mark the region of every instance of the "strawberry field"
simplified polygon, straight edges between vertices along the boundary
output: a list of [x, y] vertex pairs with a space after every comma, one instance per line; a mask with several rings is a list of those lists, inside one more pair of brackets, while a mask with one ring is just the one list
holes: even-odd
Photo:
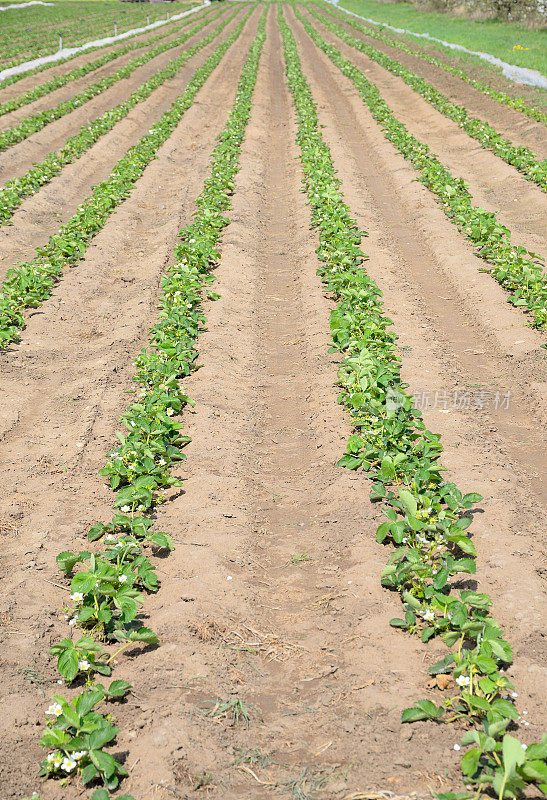
[[[225, 798], [351, 800], [538, 798], [547, 794], [545, 585], [547, 378], [546, 161], [545, 108], [534, 94], [495, 71], [420, 45], [328, 2], [215, 2], [203, 5], [59, 1], [1, 12], [2, 67], [30, 65], [0, 81], [0, 546], [1, 728], [0, 797], [6, 800]], [[58, 35], [93, 46], [37, 66], [32, 60], [55, 52]], [[115, 24], [128, 37], [97, 44]]]

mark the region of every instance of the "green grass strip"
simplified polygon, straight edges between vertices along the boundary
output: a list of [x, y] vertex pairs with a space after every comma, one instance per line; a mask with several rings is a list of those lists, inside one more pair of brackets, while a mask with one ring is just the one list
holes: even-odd
[[497, 622], [488, 614], [492, 601], [488, 595], [466, 590], [453, 593], [450, 578], [475, 571], [475, 549], [467, 530], [472, 521], [469, 509], [483, 498], [477, 494], [462, 495], [455, 485], [443, 480], [443, 467], [436, 463], [443, 449], [438, 436], [427, 429], [401, 378], [401, 360], [397, 354], [396, 335], [388, 329], [393, 324], [383, 313], [380, 289], [362, 267], [366, 257], [360, 247], [362, 234], [343, 199], [330, 150], [323, 139], [312, 94], [301, 68], [294, 37], [279, 6], [279, 20], [283, 37], [287, 80], [295, 108], [304, 185], [311, 211], [311, 224], [318, 234], [319, 272], [327, 294], [338, 302], [331, 315], [332, 350], [344, 356], [338, 371], [339, 401], [351, 416], [354, 430], [340, 465], [369, 472], [374, 480], [370, 500], [383, 502], [387, 521], [378, 527], [377, 542], [390, 541], [396, 546], [382, 575], [382, 585], [401, 594], [406, 618], [391, 620], [392, 626], [402, 628], [426, 641], [441, 636], [449, 650], [445, 657], [430, 668], [430, 674], [451, 673], [459, 693], [437, 706], [428, 698], [403, 712], [402, 723], [428, 719], [437, 723], [456, 721], [464, 731], [461, 746], [473, 745], [463, 756], [461, 764], [465, 785], [476, 784], [479, 792], [438, 795], [445, 800], [480, 797], [483, 787], [493, 787], [500, 799], [512, 797], [529, 783], [545, 790], [547, 782], [547, 737], [527, 748], [506, 730], [520, 717], [511, 696], [513, 686], [503, 672], [512, 659], [512, 651]]
[[[149, 97], [162, 84], [173, 77], [192, 56], [211, 42], [233, 19], [240, 11], [237, 9], [213, 31], [196, 44], [171, 61], [140, 86], [124, 101], [102, 115], [92, 122], [84, 124], [78, 133], [68, 139], [63, 147], [58, 151], [48, 154], [42, 162], [34, 165], [22, 176], [10, 180], [0, 190], [0, 225], [6, 224], [25, 199], [34, 194], [54, 177], [58, 175], [66, 165], [78, 159], [103, 136], [113, 128], [116, 123], [128, 115], [132, 108]], [[212, 17], [204, 20], [188, 34], [192, 35], [215, 20], [224, 13], [224, 8]]]
[[419, 179], [437, 198], [443, 210], [470, 242], [475, 245], [477, 255], [493, 266], [484, 270], [490, 274], [509, 292], [508, 302], [532, 314], [530, 325], [539, 329], [547, 328], [547, 280], [540, 262], [541, 257], [520, 246], [512, 245], [510, 231], [497, 220], [496, 215], [472, 204], [472, 197], [463, 179], [454, 177], [425, 143], [421, 142], [409, 133], [382, 98], [376, 86], [364, 76], [352, 62], [345, 58], [336, 48], [325, 41], [307, 19], [296, 9], [295, 13], [314, 42], [355, 86], [360, 96], [383, 131], [384, 135], [413, 166], [420, 175]]
[[127, 65], [116, 70], [112, 75], [104, 77], [95, 83], [91, 84], [79, 93], [50, 109], [30, 115], [17, 124], [0, 133], [0, 153], [42, 129], [49, 123], [60, 118], [78, 108], [105, 91], [119, 81], [129, 77], [134, 71], [159, 55], [182, 44], [204, 25], [201, 24], [171, 41], [157, 45], [145, 53], [130, 60]]
[[192, 104], [196, 94], [219, 63], [228, 49], [237, 39], [254, 9], [254, 5], [226, 40], [219, 45], [202, 66], [195, 71], [182, 94], [141, 139], [116, 164], [109, 178], [99, 184], [58, 233], [50, 237], [48, 244], [37, 249], [37, 258], [9, 270], [1, 287], [0, 298], [0, 348], [20, 339], [19, 332], [24, 326], [23, 310], [40, 306], [50, 295], [53, 287], [66, 267], [81, 260], [89, 243], [102, 228], [111, 214], [130, 194], [133, 186], [150, 162], [154, 159], [159, 148], [176, 128], [185, 112]]
[[176, 32], [211, 13], [212, 8], [208, 8], [203, 14], [186, 19], [174, 30], [168, 30], [145, 41], [131, 42], [122, 47], [61, 75], [52, 78], [44, 83], [37, 85], [20, 95], [0, 104], [0, 116], [13, 111], [38, 99], [53, 91], [94, 71], [129, 52], [146, 47]]
[[351, 36], [345, 30], [311, 8], [310, 13], [347, 44], [362, 52], [381, 66], [401, 79], [443, 115], [451, 119], [470, 136], [479, 142], [483, 148], [490, 150], [509, 165], [513, 166], [530, 181], [536, 183], [543, 191], [547, 191], [547, 160], [541, 161], [528, 147], [515, 145], [499, 133], [485, 121], [471, 116], [465, 108], [451, 101], [425, 80], [400, 63], [362, 41]]
[[513, 97], [502, 91], [498, 90], [479, 80], [472, 77], [464, 70], [459, 67], [448, 64], [422, 50], [414, 50], [406, 44], [360, 22], [340, 11], [336, 10], [329, 4], [328, 6], [320, 6], [322, 10], [342, 20], [347, 24], [371, 37], [403, 52], [421, 59], [459, 78], [479, 91], [506, 106], [514, 109], [543, 124], [547, 124], [547, 114], [539, 108], [527, 104], [525, 100], [519, 97]]
[[[107, 716], [94, 710], [97, 705], [123, 699], [131, 687], [127, 681], [114, 680], [107, 689], [95, 679], [111, 674], [111, 661], [134, 642], [157, 643], [157, 635], [140, 625], [137, 615], [146, 594], [159, 590], [155, 567], [149, 557], [153, 547], [172, 550], [171, 537], [154, 529], [154, 508], [163, 501], [161, 490], [182, 483], [171, 475], [172, 468], [184, 458], [183, 448], [190, 438], [181, 435], [182, 423], [175, 418], [187, 404], [194, 404], [178, 383], [196, 369], [196, 340], [206, 321], [202, 309], [203, 297], [216, 298], [210, 289], [220, 258], [218, 247], [223, 229], [228, 223], [227, 212], [239, 168], [241, 148], [249, 118], [265, 33], [265, 9], [240, 77], [235, 103], [213, 150], [210, 173], [196, 202], [197, 209], [193, 221], [179, 233], [180, 241], [175, 248], [175, 262], [162, 278], [159, 319], [149, 333], [149, 347], [137, 355], [134, 381], [141, 389], [137, 401], [130, 404], [120, 420], [125, 429], [117, 449], [111, 452], [101, 475], [108, 477], [116, 499], [112, 522], [95, 524], [88, 533], [88, 540], [105, 546], [99, 553], [65, 551], [57, 557], [57, 564], [70, 579], [70, 599], [66, 602], [71, 626], [84, 634], [79, 638], [63, 638], [50, 649], [66, 685], [85, 679], [88, 686], [70, 701], [60, 694], [53, 697], [47, 712], [53, 719], [47, 724], [40, 743], [48, 752], [41, 765], [41, 776], [63, 780], [69, 775], [78, 775], [84, 785], [99, 779], [106, 788], [95, 791], [91, 800], [108, 800], [108, 790], [115, 790], [127, 771], [104, 747], [113, 743], [119, 729], [112, 726]], [[104, 647], [117, 642], [121, 645], [111, 654]]]

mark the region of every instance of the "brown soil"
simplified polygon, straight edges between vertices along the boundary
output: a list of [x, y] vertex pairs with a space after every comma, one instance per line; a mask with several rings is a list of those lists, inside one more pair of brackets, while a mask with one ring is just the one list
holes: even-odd
[[[175, 538], [176, 552], [160, 562], [161, 590], [146, 600], [147, 623], [160, 634], [161, 646], [122, 655], [115, 676], [131, 680], [135, 693], [114, 712], [121, 729], [116, 750], [125, 755], [131, 773], [122, 790], [144, 800], [206, 796], [231, 800], [295, 797], [345, 800], [392, 795], [419, 798], [459, 787], [458, 728], [426, 724], [400, 725], [400, 710], [426, 694], [427, 667], [446, 651], [441, 642], [423, 644], [388, 626], [400, 612], [399, 597], [382, 589], [378, 578], [389, 551], [374, 541], [381, 510], [368, 501], [369, 479], [334, 466], [344, 450], [350, 424], [336, 401], [336, 358], [328, 353], [330, 300], [323, 297], [298, 161], [294, 117], [285, 81], [280, 37], [272, 7], [253, 105], [215, 286], [222, 298], [206, 304], [207, 330], [199, 336], [200, 369], [184, 383], [197, 405], [182, 416], [191, 441], [181, 470], [185, 485], [158, 512], [158, 526]], [[98, 474], [127, 401], [133, 366], [155, 314], [160, 278], [208, 170], [208, 156], [234, 98], [238, 74], [258, 21], [256, 14], [124, 204], [112, 216], [79, 265], [64, 276], [51, 299], [29, 317], [21, 345], [3, 354], [0, 382], [0, 513], [2, 599], [0, 603], [1, 747], [11, 757], [0, 762], [0, 796], [15, 800], [39, 790], [43, 800], [79, 797], [77, 786], [41, 785], [35, 776], [40, 730], [57, 675], [46, 648], [66, 633], [55, 555], [62, 550], [83, 547], [88, 526], [109, 516], [111, 494]], [[479, 269], [483, 266], [406, 163], [387, 142], [352, 87], [313, 44], [286, 9], [351, 212], [368, 234], [369, 272], [383, 289], [386, 309], [399, 333], [405, 379], [413, 392], [511, 391], [510, 409], [424, 409], [426, 424], [442, 434], [448, 475], [464, 490], [485, 495], [474, 525], [479, 586], [494, 596], [495, 612], [516, 652], [511, 674], [531, 725], [518, 731], [526, 742], [538, 738], [545, 721], [545, 700], [540, 690], [546, 662], [540, 621], [545, 609], [544, 569], [537, 558], [545, 528], [545, 367], [540, 335], [525, 326], [525, 316], [507, 304], [502, 289]], [[229, 698], [245, 703], [250, 725], [235, 725], [216, 703]], [[41, 206], [44, 225], [53, 197]]]

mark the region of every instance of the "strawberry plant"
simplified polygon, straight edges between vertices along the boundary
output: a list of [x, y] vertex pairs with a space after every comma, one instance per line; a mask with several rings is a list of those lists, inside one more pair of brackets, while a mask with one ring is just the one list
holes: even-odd
[[[42, 746], [49, 751], [41, 765], [41, 776], [64, 779], [77, 774], [84, 785], [101, 780], [106, 789], [93, 793], [93, 800], [107, 800], [106, 790], [115, 790], [127, 771], [104, 747], [114, 744], [118, 730], [97, 707], [123, 698], [131, 688], [125, 680], [113, 680], [108, 688], [94, 682], [96, 675], [110, 675], [115, 659], [134, 642], [157, 643], [157, 636], [139, 623], [139, 613], [145, 594], [159, 589], [155, 568], [144, 549], [172, 548], [171, 538], [155, 529], [151, 515], [156, 504], [164, 499], [157, 494], [161, 487], [181, 484], [170, 476], [168, 468], [179, 461], [188, 438], [181, 435], [181, 424], [173, 419], [191, 399], [179, 387], [179, 381], [195, 369], [195, 342], [205, 320], [201, 308], [202, 296], [216, 298], [209, 288], [219, 259], [218, 244], [222, 230], [228, 223], [225, 213], [229, 207], [245, 129], [250, 116], [252, 96], [265, 36], [266, 11], [262, 13], [257, 33], [243, 67], [234, 105], [212, 154], [211, 172], [196, 203], [195, 220], [179, 233], [180, 240], [175, 249], [176, 260], [162, 280], [159, 320], [150, 332], [150, 345], [138, 355], [134, 380], [141, 388], [138, 402], [131, 403], [121, 420], [129, 434], [119, 436], [121, 447], [109, 453], [106, 466], [102, 471], [115, 493], [115, 510], [111, 523], [98, 523], [89, 530], [87, 540], [105, 545], [101, 553], [64, 551], [57, 558], [57, 563], [70, 581], [70, 602], [66, 609], [69, 627], [82, 629], [85, 634], [74, 641], [66, 636], [50, 650], [67, 685], [84, 680], [86, 688], [71, 701], [55, 695], [46, 713], [52, 717], [42, 737]], [[108, 648], [116, 642], [120, 645], [112, 654]]]
[[[173, 30], [169, 30], [152, 37], [145, 41], [131, 42], [127, 43], [122, 47], [60, 75], [55, 76], [41, 84], [36, 85], [20, 95], [0, 103], [0, 116], [13, 111], [36, 100], [57, 89], [94, 71], [129, 52], [146, 47], [172, 34]], [[210, 14], [210, 8], [199, 17], [186, 20], [179, 26], [178, 31], [197, 19], [202, 18]]]
[[[159, 70], [140, 86], [125, 100], [103, 114], [93, 121], [85, 124], [78, 133], [68, 138], [64, 146], [58, 151], [49, 153], [41, 163], [35, 164], [23, 175], [10, 180], [0, 190], [0, 225], [8, 222], [15, 211], [27, 197], [34, 195], [38, 190], [61, 172], [64, 166], [75, 161], [85, 153], [103, 136], [112, 129], [117, 122], [126, 117], [137, 104], [145, 100], [160, 86], [173, 77], [195, 53], [207, 46], [232, 20], [238, 11], [232, 14], [213, 31], [196, 44], [171, 61], [163, 68]], [[219, 17], [222, 11], [211, 17], [206, 19], [190, 31], [188, 35], [193, 35]]]
[[[301, 68], [294, 38], [279, 6], [278, 16], [283, 38], [287, 78], [296, 113], [305, 189], [311, 210], [311, 222], [319, 237], [317, 252], [325, 291], [338, 301], [331, 315], [332, 350], [342, 356], [338, 377], [340, 402], [351, 416], [354, 431], [339, 465], [368, 472], [372, 479], [371, 501], [382, 501], [387, 521], [378, 527], [377, 542], [390, 542], [395, 546], [381, 577], [382, 585], [401, 594], [406, 616], [390, 622], [427, 642], [434, 637], [442, 637], [450, 652], [429, 670], [434, 674], [451, 673], [459, 692], [438, 705], [425, 698], [402, 712], [402, 723], [429, 720], [436, 723], [457, 721], [468, 729], [461, 746], [479, 742], [479, 746], [465, 752], [461, 765], [466, 784], [482, 789], [491, 786], [499, 798], [512, 797], [529, 783], [545, 791], [546, 737], [540, 743], [527, 748], [507, 732], [519, 716], [512, 699], [513, 685], [502, 672], [512, 659], [512, 651], [498, 623], [490, 615], [491, 597], [474, 591], [452, 592], [451, 577], [475, 571], [475, 548], [466, 531], [471, 523], [470, 508], [482, 499], [476, 492], [463, 495], [457, 487], [443, 478], [444, 468], [437, 462], [443, 449], [438, 436], [427, 429], [400, 376], [401, 361], [396, 352], [396, 336], [389, 328], [392, 322], [383, 315], [380, 290], [362, 266], [366, 258], [360, 247], [362, 234], [343, 200], [330, 151], [321, 134], [314, 100]], [[473, 795], [446, 793], [442, 800], [463, 800]]]
[[[201, 66], [197, 68], [182, 94], [141, 139], [117, 163], [108, 179], [100, 183], [56, 235], [51, 236], [48, 244], [38, 249], [38, 255], [34, 260], [10, 269], [1, 287], [0, 298], [0, 347], [19, 339], [19, 330], [24, 327], [24, 308], [37, 308], [50, 294], [64, 268], [79, 261], [83, 256], [89, 242], [102, 228], [108, 218], [120, 203], [128, 197], [134, 184], [154, 158], [160, 146], [166, 141], [177, 126], [186, 110], [191, 106], [196, 94], [241, 32], [252, 11], [252, 7], [227, 39], [220, 44]], [[209, 36], [213, 39], [217, 32], [213, 31]], [[207, 36], [200, 44], [204, 46]]]
[[516, 146], [499, 134], [493, 127], [483, 120], [472, 117], [465, 108], [449, 100], [429, 83], [395, 60], [362, 41], [351, 36], [342, 28], [312, 9], [310, 13], [346, 43], [362, 52], [384, 68], [400, 78], [419, 94], [438, 111], [454, 121], [483, 147], [490, 150], [507, 163], [515, 167], [529, 180], [537, 184], [544, 192], [547, 188], [547, 161], [540, 161], [528, 147]]
[[359, 94], [382, 129], [384, 135], [413, 166], [420, 176], [420, 180], [437, 198], [444, 212], [476, 247], [476, 254], [492, 266], [485, 269], [509, 292], [508, 302], [531, 313], [531, 326], [541, 329], [547, 328], [547, 279], [543, 270], [541, 257], [511, 243], [511, 232], [498, 221], [495, 214], [473, 205], [471, 195], [462, 179], [454, 177], [425, 143], [419, 141], [407, 131], [403, 124], [397, 119], [372, 82], [334, 47], [325, 41], [307, 20], [296, 9], [296, 14], [314, 42], [355, 86]]
[[144, 53], [131, 59], [126, 65], [115, 71], [112, 75], [106, 76], [88, 86], [79, 93], [49, 109], [30, 115], [17, 124], [0, 133], [0, 152], [22, 141], [43, 128], [50, 122], [58, 119], [74, 110], [108, 89], [117, 82], [129, 77], [134, 71], [162, 53], [181, 45], [210, 21], [206, 20], [188, 32], [177, 37], [174, 40], [157, 45]]

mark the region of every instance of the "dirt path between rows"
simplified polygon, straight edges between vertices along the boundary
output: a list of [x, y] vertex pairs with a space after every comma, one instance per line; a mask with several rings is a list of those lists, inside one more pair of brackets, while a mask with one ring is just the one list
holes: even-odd
[[[55, 107], [60, 103], [70, 99], [90, 85], [112, 74], [127, 64], [130, 60], [143, 54], [154, 47], [171, 41], [197, 25], [203, 17], [197, 16], [192, 22], [185, 27], [150, 46], [136, 49], [110, 62], [80, 78], [65, 85], [54, 91], [47, 94], [31, 103], [4, 115], [0, 116], [0, 130], [4, 130], [17, 124], [23, 119], [30, 115], [36, 114]], [[42, 83], [35, 78], [33, 84]], [[65, 72], [71, 71], [72, 67], [68, 70], [65, 66]], [[176, 52], [175, 48], [170, 53]], [[210, 10], [208, 16], [212, 16]]]
[[[239, 14], [215, 40], [189, 60], [176, 77], [159, 87], [148, 100], [139, 104], [75, 162], [66, 166], [61, 173], [34, 195], [25, 200], [15, 213], [9, 225], [0, 228], [0, 280], [8, 270], [18, 262], [34, 257], [36, 248], [46, 243], [50, 235], [54, 234], [75, 212], [80, 203], [89, 196], [96, 185], [109, 177], [113, 167], [129, 148], [137, 143], [153, 122], [169, 109], [174, 101], [183, 91], [194, 72], [229, 35], [241, 19]], [[202, 103], [203, 92], [214, 92], [214, 98], [210, 101], [213, 107], [221, 103], [225, 88], [224, 70], [230, 70], [232, 64], [240, 63], [241, 55], [253, 24], [249, 21], [236, 46], [232, 46], [197, 95], [194, 105]]]
[[376, 85], [381, 95], [396, 116], [419, 141], [425, 142], [454, 176], [463, 178], [469, 186], [474, 205], [495, 212], [500, 222], [508, 227], [511, 232], [513, 243], [526, 247], [535, 253], [545, 254], [547, 234], [547, 196], [534, 184], [526, 179], [513, 167], [507, 164], [493, 153], [484, 149], [453, 122], [435, 109], [405, 83], [363, 54], [343, 42], [318, 22], [321, 34], [327, 41], [333, 44]]
[[[49, 644], [67, 634], [66, 624], [59, 611], [66, 597], [54, 584], [60, 580], [54, 557], [68, 547], [85, 546], [84, 534], [95, 521], [109, 517], [112, 496], [98, 473], [115, 441], [118, 418], [131, 398], [132, 360], [146, 343], [147, 331], [155, 318], [160, 276], [170, 259], [179, 229], [190, 220], [193, 205], [208, 172], [209, 155], [234, 100], [240, 70], [258, 23], [258, 11], [248, 29], [242, 34], [237, 58], [224, 65], [221, 95], [205, 84], [199, 97], [136, 186], [130, 202], [121, 206], [98, 236], [77, 268], [68, 272], [49, 302], [29, 319], [23, 346], [3, 354], [0, 372], [0, 525], [2, 598], [0, 608], [1, 663], [1, 748], [12, 755], [0, 764], [0, 795], [7, 800], [20, 800], [38, 787], [34, 766], [42, 755], [38, 742], [44, 707], [41, 684], [29, 682], [19, 670], [32, 668], [45, 678], [44, 693], [55, 693], [54, 666], [47, 654]], [[49, 785], [42, 797], [66, 798], [66, 793]]]
[[[325, 15], [332, 19], [352, 36], [363, 41], [402, 64], [427, 81], [451, 100], [465, 107], [471, 115], [487, 122], [517, 145], [527, 146], [541, 158], [547, 157], [547, 142], [545, 126], [526, 116], [517, 110], [507, 107], [453, 75], [415, 56], [407, 54], [396, 48], [383, 43], [364, 34], [338, 18], [330, 16], [327, 10]], [[468, 63], [463, 62], [457, 65], [471, 74]], [[513, 94], [519, 95], [519, 89], [526, 90], [525, 86], [521, 85], [517, 87], [513, 86]], [[489, 74], [480, 76], [487, 83], [494, 85]], [[412, 47], [412, 43], [405, 41], [406, 46]], [[440, 54], [435, 53], [436, 57], [442, 60]]]
[[[214, 27], [220, 23], [220, 20], [206, 26], [182, 45], [159, 55], [137, 69], [127, 78], [118, 81], [103, 92], [76, 109], [60, 118], [49, 123], [43, 128], [23, 141], [11, 147], [0, 155], [0, 183], [4, 183], [11, 178], [25, 174], [33, 164], [42, 160], [47, 154], [56, 150], [64, 145], [68, 137], [77, 133], [83, 125], [95, 119], [121, 102], [157, 71], [166, 66], [168, 62], [199, 41]], [[226, 16], [230, 13], [227, 9]]]
[[[545, 536], [545, 432], [546, 360], [538, 346], [543, 337], [528, 330], [519, 330], [512, 311], [498, 294], [498, 287], [475, 284], [471, 293], [462, 288], [461, 276], [471, 259], [438, 208], [428, 209], [428, 191], [412, 181], [412, 172], [387, 142], [345, 78], [310, 41], [292, 14], [288, 12], [301, 52], [303, 68], [319, 106], [319, 117], [341, 178], [346, 199], [360, 226], [370, 233], [363, 246], [370, 258], [366, 269], [384, 292], [386, 311], [400, 337], [404, 377], [414, 395], [430, 401], [423, 411], [427, 427], [441, 435], [446, 450], [443, 459], [451, 477], [462, 490], [483, 493], [484, 501], [473, 527], [478, 554], [477, 577], [480, 587], [494, 598], [494, 616], [501, 622], [515, 650], [515, 662], [510, 671], [517, 681], [523, 709], [530, 709], [530, 728], [520, 729], [540, 736], [546, 708], [539, 689], [545, 676], [545, 645], [541, 627], [546, 608], [545, 565], [539, 555]], [[454, 392], [470, 395], [470, 407], [453, 408]], [[502, 395], [510, 391], [509, 408], [495, 407], [496, 391]], [[440, 220], [434, 221], [432, 210], [436, 210]], [[481, 300], [478, 290], [489, 291]]]

